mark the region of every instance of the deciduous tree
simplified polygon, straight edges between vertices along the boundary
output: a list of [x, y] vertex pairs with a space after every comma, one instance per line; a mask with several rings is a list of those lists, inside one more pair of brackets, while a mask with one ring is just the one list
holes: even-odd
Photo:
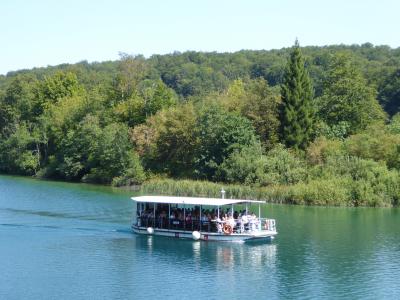
[[348, 134], [356, 133], [366, 128], [368, 125], [385, 120], [385, 114], [383, 110], [376, 99], [376, 91], [372, 86], [368, 86], [366, 81], [363, 77], [358, 69], [352, 63], [351, 59], [347, 54], [343, 53], [333, 57], [327, 77], [324, 82], [324, 88], [323, 95], [317, 99], [319, 110], [319, 117], [330, 126], [335, 126], [341, 122], [348, 123]]

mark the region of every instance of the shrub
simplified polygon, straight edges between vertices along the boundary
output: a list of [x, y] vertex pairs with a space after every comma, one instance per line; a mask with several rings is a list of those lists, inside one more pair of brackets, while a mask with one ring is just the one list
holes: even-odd
[[270, 184], [294, 184], [298, 182], [303, 181], [307, 178], [307, 166], [305, 162], [286, 149], [281, 145], [277, 145], [277, 146], [267, 153], [266, 157], [265, 168], [265, 175], [268, 181], [265, 183]]
[[265, 168], [267, 161], [266, 157], [262, 155], [260, 144], [256, 146], [242, 148], [240, 151], [235, 151], [220, 165], [218, 173], [220, 178], [230, 183], [242, 183], [248, 185], [261, 185], [265, 184], [268, 180], [265, 172]]
[[383, 127], [379, 126], [369, 128], [369, 131], [354, 135], [348, 138], [344, 144], [346, 152], [350, 155], [366, 159], [372, 159], [376, 161], [385, 161], [389, 167], [393, 167], [400, 168], [400, 135], [391, 133]]
[[326, 163], [329, 157], [335, 157], [344, 155], [343, 143], [339, 140], [329, 140], [324, 137], [318, 137], [314, 142], [310, 144], [306, 151], [306, 155], [308, 162], [314, 165]]

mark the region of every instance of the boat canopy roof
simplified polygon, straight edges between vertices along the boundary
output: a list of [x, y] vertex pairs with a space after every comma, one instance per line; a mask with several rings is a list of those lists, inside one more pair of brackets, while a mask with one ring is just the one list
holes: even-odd
[[187, 197], [165, 196], [140, 196], [136, 197], [131, 198], [133, 201], [147, 203], [177, 204], [198, 205], [218, 206], [234, 204], [257, 203], [265, 203], [262, 201], [247, 200], [235, 199], [207, 198], [193, 197]]

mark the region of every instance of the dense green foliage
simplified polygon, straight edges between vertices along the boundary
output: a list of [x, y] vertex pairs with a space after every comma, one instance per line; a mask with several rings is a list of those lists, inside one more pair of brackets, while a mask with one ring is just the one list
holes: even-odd
[[242, 51], [234, 53], [209, 53], [189, 52], [145, 57], [124, 55], [117, 62], [85, 63], [11, 72], [0, 78], [0, 172], [79, 181], [122, 185], [143, 184], [144, 191], [171, 194], [218, 196], [222, 184], [230, 197], [265, 199], [269, 201], [301, 204], [390, 206], [400, 204], [400, 49], [365, 44], [360, 46], [299, 47], [296, 43], [293, 48], [267, 51]]
[[333, 58], [325, 79], [323, 80], [324, 88], [322, 96], [318, 98], [320, 118], [324, 122], [331, 128], [335, 128], [340, 124], [341, 126], [345, 125], [346, 130], [346, 134], [359, 132], [361, 130], [365, 130], [367, 126], [385, 120], [385, 115], [376, 98], [376, 91], [374, 87], [369, 85], [356, 66], [352, 66], [350, 57], [346, 55], [340, 54]]

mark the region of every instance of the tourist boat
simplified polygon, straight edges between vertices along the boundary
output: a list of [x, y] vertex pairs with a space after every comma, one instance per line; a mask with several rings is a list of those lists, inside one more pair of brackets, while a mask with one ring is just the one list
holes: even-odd
[[[276, 228], [276, 223], [274, 219], [261, 218], [261, 201], [243, 200], [238, 199], [183, 197], [162, 196], [140, 196], [130, 198], [135, 202], [133, 216], [132, 229], [136, 234], [156, 235], [180, 238], [188, 238], [196, 240], [215, 241], [236, 241], [241, 242], [259, 240], [272, 240], [277, 233]], [[253, 212], [254, 206], [258, 206], [258, 217]]]

